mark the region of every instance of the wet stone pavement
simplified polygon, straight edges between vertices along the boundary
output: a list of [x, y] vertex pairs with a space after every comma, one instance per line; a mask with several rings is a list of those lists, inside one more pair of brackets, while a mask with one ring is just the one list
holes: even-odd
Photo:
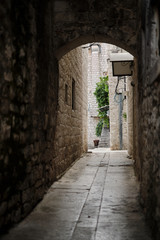
[[14, 228], [0, 239], [5, 240], [151, 240], [149, 230], [146, 225], [144, 219], [138, 200], [139, 196], [139, 186], [134, 173], [132, 160], [127, 158], [127, 153], [124, 151], [106, 151], [103, 149], [99, 152], [88, 153], [78, 160], [62, 178], [53, 184], [43, 199], [29, 216]]

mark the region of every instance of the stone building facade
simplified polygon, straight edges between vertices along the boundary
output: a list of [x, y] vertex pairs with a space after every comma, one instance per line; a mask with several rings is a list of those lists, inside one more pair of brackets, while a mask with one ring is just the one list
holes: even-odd
[[87, 122], [87, 84], [88, 60], [87, 49], [85, 49], [80, 46], [66, 54], [59, 62], [59, 83], [58, 102], [57, 123], [55, 135], [55, 139], [53, 143], [54, 148], [55, 158], [53, 158], [53, 162], [55, 165], [56, 177], [60, 176], [71, 164], [85, 152], [87, 151], [87, 133], [88, 129]]
[[[110, 44], [102, 43], [94, 43], [90, 48], [88, 52], [89, 57], [88, 78], [88, 148], [94, 148], [93, 140], [96, 139], [100, 140], [101, 138], [96, 136], [95, 131], [96, 133], [96, 126], [99, 121], [98, 114], [98, 105], [96, 101], [96, 97], [94, 96], [94, 92], [96, 88], [96, 83], [100, 81], [100, 77], [109, 76], [109, 99], [110, 129], [108, 129], [108, 133], [106, 136], [108, 144], [106, 147], [110, 147], [112, 150], [123, 149], [127, 149], [127, 136], [128, 138], [127, 130], [128, 122], [127, 118], [123, 118], [125, 113], [127, 117], [127, 102], [128, 98], [126, 98], [126, 91], [127, 81], [128, 77], [126, 77], [124, 83], [124, 77], [120, 80], [117, 91], [121, 90], [123, 92], [122, 101], [122, 111], [120, 116], [119, 115], [120, 101], [119, 103], [118, 94], [115, 98], [115, 92], [117, 81], [117, 77], [113, 77], [112, 66], [110, 60], [110, 53], [117, 51], [125, 51], [115, 46]], [[121, 147], [120, 144], [120, 136], [121, 138]], [[133, 101], [129, 104], [133, 105]], [[122, 125], [120, 126], [120, 118]], [[120, 128], [122, 128], [120, 134]]]
[[134, 90], [134, 95], [136, 91], [136, 101], [134, 106], [134, 110], [136, 108], [137, 113], [133, 120], [138, 122], [138, 126], [135, 130], [137, 131], [136, 145], [137, 149], [134, 155], [136, 162], [136, 166], [137, 174], [141, 182], [141, 202], [148, 221], [153, 231], [154, 237], [158, 240], [160, 237], [160, 159], [160, 153], [159, 149], [160, 141], [160, 1], [142, 1], [142, 5], [140, 6], [137, 18], [140, 24], [141, 28], [138, 35], [138, 39], [141, 43], [141, 45], [139, 44], [137, 49], [139, 54], [138, 53], [137, 63], [135, 67], [138, 68], [138, 74], [136, 84]]
[[[0, 109], [0, 136], [1, 140], [0, 149], [0, 223], [0, 229], [4, 229], [14, 223], [19, 221], [28, 214], [42, 197], [50, 185], [54, 181], [78, 158], [87, 150], [87, 57], [86, 50], [80, 47], [66, 54], [57, 64], [50, 51], [51, 42], [45, 42], [49, 33], [46, 29], [36, 29], [36, 23], [34, 18], [29, 19], [27, 14], [34, 16], [35, 12], [34, 7], [30, 7], [29, 12], [25, 12], [20, 3], [20, 12], [17, 12], [18, 24], [15, 19], [15, 25], [11, 23], [11, 19], [7, 23], [6, 29], [12, 28], [20, 31], [15, 36], [19, 39], [15, 42], [11, 33], [7, 32], [3, 33], [5, 47], [1, 43], [1, 60], [2, 66], [7, 66], [4, 73], [2, 67], [0, 71], [1, 79], [0, 86], [2, 91]], [[23, 34], [23, 24], [28, 24], [28, 32]], [[39, 35], [40, 31], [44, 38], [38, 43], [36, 39]], [[30, 41], [21, 41], [26, 38], [26, 34], [30, 34]], [[4, 16], [10, 5], [5, 8], [1, 7], [4, 11]], [[40, 23], [44, 20], [41, 15]], [[15, 6], [13, 13], [17, 11]], [[53, 74], [54, 70], [58, 74]]]
[[107, 66], [106, 49], [107, 51], [106, 44], [100, 43], [92, 43], [91, 46], [88, 51], [88, 57], [89, 55], [88, 62], [88, 147], [93, 149], [94, 145], [93, 140], [97, 140], [95, 139], [101, 140], [99, 139], [101, 138], [96, 136], [96, 127], [99, 121], [98, 112], [98, 105], [96, 101], [96, 98], [94, 94], [96, 87], [96, 83], [100, 81], [100, 77], [103, 77], [106, 72]]
[[9, 225], [22, 219], [43, 196], [46, 190], [56, 178], [53, 160], [56, 156], [53, 146], [56, 131], [58, 112], [58, 86], [59, 79], [58, 60], [71, 50], [86, 43], [97, 42], [111, 43], [120, 47], [131, 53], [135, 57], [133, 83], [133, 158], [135, 162], [136, 173], [141, 184], [141, 203], [149, 223], [152, 228], [155, 239], [160, 239], [160, 166], [159, 162], [160, 156], [159, 148], [160, 138], [160, 66], [160, 49], [159, 42], [160, 36], [159, 32], [160, 20], [160, 2], [155, 0], [117, 0], [113, 1], [99, 0], [44, 0], [40, 1], [36, 0], [21, 1], [15, 0], [0, 1], [1, 22], [0, 31], [0, 101], [0, 132], [0, 225]]
[[[128, 120], [127, 116], [128, 116], [127, 106], [128, 102], [128, 98], [126, 98], [126, 88], [128, 81], [128, 77], [120, 77], [118, 80], [118, 77], [114, 77], [113, 75], [112, 68], [112, 64], [110, 61], [110, 53], [116, 52], [117, 54], [120, 53], [125, 52], [124, 50], [117, 47], [118, 46], [109, 45], [108, 67], [109, 83], [109, 90], [110, 92], [109, 97], [110, 117], [110, 146], [111, 150], [126, 149], [128, 149], [127, 138], [128, 140]], [[133, 105], [133, 101], [129, 103]]]

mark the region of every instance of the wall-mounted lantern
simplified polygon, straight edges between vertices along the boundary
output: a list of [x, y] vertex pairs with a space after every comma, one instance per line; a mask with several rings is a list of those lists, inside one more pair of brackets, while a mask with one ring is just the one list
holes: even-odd
[[133, 73], [133, 56], [131, 54], [127, 53], [111, 53], [110, 56], [110, 60], [112, 63], [113, 76], [131, 76]]

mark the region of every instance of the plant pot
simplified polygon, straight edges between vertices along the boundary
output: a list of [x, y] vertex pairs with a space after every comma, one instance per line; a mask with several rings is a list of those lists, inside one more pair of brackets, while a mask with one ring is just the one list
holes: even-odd
[[99, 144], [99, 140], [93, 140], [95, 148], [96, 146], [97, 148]]

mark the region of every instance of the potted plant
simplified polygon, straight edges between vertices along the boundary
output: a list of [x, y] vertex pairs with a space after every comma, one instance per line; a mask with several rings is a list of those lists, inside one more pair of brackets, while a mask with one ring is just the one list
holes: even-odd
[[95, 148], [96, 147], [98, 147], [99, 143], [99, 141], [100, 140], [97, 139], [93, 140]]

